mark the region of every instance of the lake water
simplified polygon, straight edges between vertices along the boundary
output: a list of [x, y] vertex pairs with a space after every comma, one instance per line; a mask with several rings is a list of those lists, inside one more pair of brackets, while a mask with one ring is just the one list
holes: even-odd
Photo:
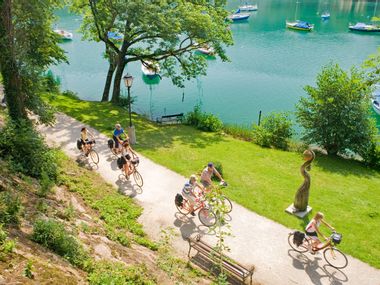
[[[224, 63], [218, 60], [209, 60], [207, 76], [186, 82], [184, 90], [173, 86], [169, 78], [164, 78], [157, 84], [143, 77], [139, 62], [127, 66], [125, 73], [131, 73], [135, 78], [131, 92], [137, 98], [132, 110], [144, 114], [154, 119], [161, 115], [191, 111], [195, 104], [201, 103], [203, 110], [217, 115], [226, 123], [250, 124], [257, 121], [259, 110], [265, 115], [273, 111], [292, 111], [299, 98], [305, 94], [302, 87], [308, 84], [314, 84], [316, 76], [323, 66], [332, 61], [339, 63], [344, 69], [354, 65], [358, 66], [371, 54], [375, 53], [380, 43], [380, 34], [353, 33], [348, 31], [348, 23], [368, 22], [372, 16], [380, 14], [376, 2], [335, 0], [331, 1], [317, 0], [302, 1], [297, 4], [295, 0], [258, 0], [258, 12], [252, 12], [249, 21], [231, 24], [235, 45], [226, 50], [232, 62]], [[101, 43], [82, 41], [78, 30], [81, 20], [79, 16], [70, 14], [65, 10], [57, 13], [60, 18], [57, 27], [74, 32], [74, 41], [61, 44], [67, 53], [70, 64], [62, 64], [53, 68], [53, 72], [61, 78], [62, 88], [76, 91], [81, 99], [100, 101], [108, 66], [102, 55], [105, 46]], [[308, 33], [289, 30], [285, 29], [285, 19], [292, 20], [296, 18], [315, 24], [314, 31]], [[228, 2], [228, 8], [232, 10], [240, 5], [240, 0]], [[324, 22], [319, 14], [328, 10], [332, 17]]]

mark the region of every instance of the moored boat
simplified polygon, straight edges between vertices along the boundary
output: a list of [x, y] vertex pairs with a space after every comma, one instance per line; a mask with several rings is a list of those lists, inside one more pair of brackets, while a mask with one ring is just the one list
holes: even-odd
[[204, 45], [200, 47], [196, 50], [205, 55], [207, 55], [211, 56], [215, 54], [215, 52], [214, 48], [207, 45]]
[[239, 6], [240, 11], [247, 12], [256, 11], [258, 10], [258, 6], [257, 4], [253, 5], [247, 4], [247, 3], [244, 5]]
[[350, 30], [353, 31], [370, 32], [380, 32], [380, 26], [375, 25], [373, 24], [369, 24], [361, 23], [359, 22], [354, 25], [350, 24], [349, 27]]
[[239, 8], [235, 13], [228, 16], [227, 19], [232, 20], [234, 22], [247, 20], [250, 16], [250, 14], [248, 13], [241, 13], [241, 11]]
[[298, 20], [293, 22], [287, 21], [286, 22], [286, 27], [290, 29], [298, 30], [303, 31], [311, 31], [314, 27], [314, 25], [304, 21], [302, 21]]
[[380, 115], [380, 87], [379, 85], [375, 85], [375, 89], [373, 93], [372, 92], [372, 96], [371, 100], [372, 106], [375, 112]]
[[159, 76], [160, 68], [158, 63], [157, 62], [147, 61], [143, 61], [141, 65], [141, 69], [144, 75], [151, 79], [156, 78], [154, 77]]
[[67, 31], [60, 29], [55, 29], [54, 32], [60, 36], [62, 40], [72, 40], [73, 38], [73, 34]]
[[321, 18], [324, 20], [326, 20], [330, 18], [330, 13], [328, 12], [324, 12], [323, 14], [322, 12]]

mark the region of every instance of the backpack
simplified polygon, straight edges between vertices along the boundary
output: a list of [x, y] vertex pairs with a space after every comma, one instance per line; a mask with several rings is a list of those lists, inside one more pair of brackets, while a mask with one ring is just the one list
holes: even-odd
[[110, 149], [114, 148], [114, 141], [115, 140], [111, 139], [109, 140], [108, 141], [108, 146]]
[[126, 161], [124, 157], [119, 157], [117, 160], [117, 165], [119, 169], [122, 169], [124, 164], [126, 163]]
[[79, 138], [77, 141], [77, 147], [80, 151], [82, 148], [82, 142]]
[[295, 232], [294, 233], [293, 238], [293, 242], [295, 245], [300, 246], [302, 244], [305, 237], [305, 234], [303, 232], [297, 231]]
[[182, 195], [177, 193], [175, 197], [175, 205], [179, 207], [182, 207], [183, 202], [183, 198]]

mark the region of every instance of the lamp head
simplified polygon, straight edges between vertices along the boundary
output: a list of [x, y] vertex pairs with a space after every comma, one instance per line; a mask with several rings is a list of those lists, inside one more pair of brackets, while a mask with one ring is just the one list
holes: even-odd
[[126, 87], [131, 87], [133, 82], [133, 78], [134, 80], [133, 76], [127, 73], [123, 78], [124, 82]]

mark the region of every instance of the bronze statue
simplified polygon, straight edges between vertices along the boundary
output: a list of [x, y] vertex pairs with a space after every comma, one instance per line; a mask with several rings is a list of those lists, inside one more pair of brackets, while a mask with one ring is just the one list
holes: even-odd
[[310, 176], [308, 172], [309, 171], [310, 171], [312, 161], [315, 159], [315, 155], [313, 151], [309, 150], [304, 150], [303, 155], [305, 162], [301, 167], [300, 170], [301, 174], [304, 178], [304, 182], [303, 183], [297, 191], [295, 196], [294, 203], [294, 207], [296, 211], [306, 211], [308, 204], [309, 196], [309, 192], [311, 180]]

